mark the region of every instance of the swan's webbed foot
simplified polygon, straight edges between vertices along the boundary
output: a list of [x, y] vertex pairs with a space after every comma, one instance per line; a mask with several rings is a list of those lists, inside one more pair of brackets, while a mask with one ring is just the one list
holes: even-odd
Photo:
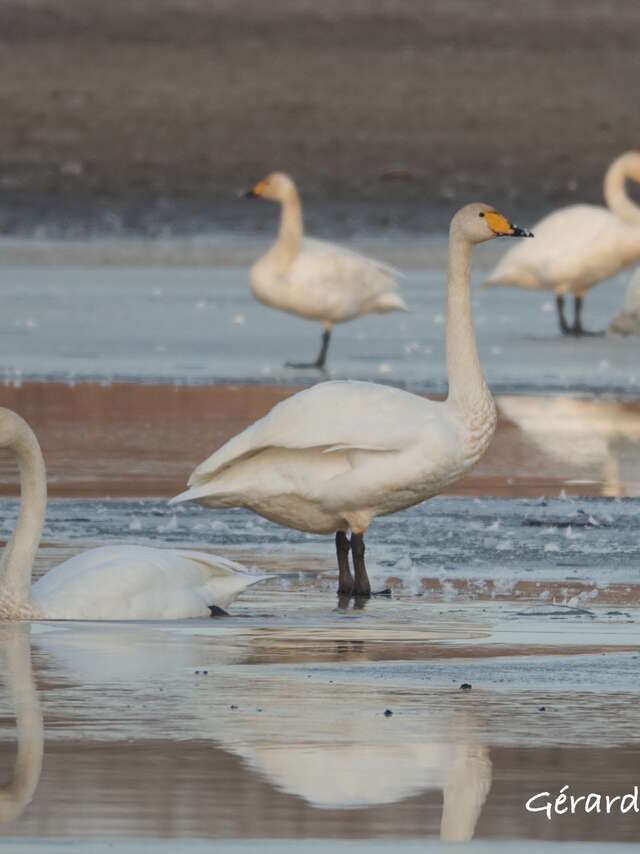
[[354, 592], [354, 596], [358, 597], [367, 598], [371, 597], [371, 588], [365, 564], [364, 556], [365, 552], [364, 538], [364, 534], [358, 534], [352, 533], [351, 540], [351, 546], [355, 577]]
[[341, 601], [344, 598], [348, 599], [353, 595], [354, 587], [354, 580], [349, 567], [349, 553], [351, 546], [350, 542], [346, 534], [342, 531], [338, 531], [335, 538], [339, 575], [338, 595]]
[[307, 363], [302, 363], [286, 362], [284, 366], [299, 369], [311, 369], [324, 370], [325, 368], [326, 358], [331, 335], [331, 329], [327, 329], [323, 332], [321, 349], [315, 362]]

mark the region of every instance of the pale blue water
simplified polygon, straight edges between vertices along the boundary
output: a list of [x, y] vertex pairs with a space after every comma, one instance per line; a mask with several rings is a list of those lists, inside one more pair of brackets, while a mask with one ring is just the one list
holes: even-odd
[[[309, 382], [323, 375], [283, 367], [286, 360], [313, 360], [320, 346], [321, 325], [261, 306], [249, 291], [247, 267], [0, 267], [0, 285], [4, 306], [0, 321], [0, 378], [12, 383], [30, 379], [72, 381], [83, 379], [201, 383], [218, 382]], [[573, 340], [558, 335], [553, 295], [509, 289], [481, 290], [482, 272], [474, 273], [473, 303], [481, 360], [489, 383], [496, 393], [537, 393], [553, 391], [637, 397], [640, 386], [640, 367], [637, 338], [596, 337]], [[368, 379], [436, 393], [446, 391], [445, 342], [445, 269], [409, 271], [401, 286], [411, 312], [368, 317], [337, 327], [333, 334], [326, 376]], [[591, 329], [604, 329], [622, 306], [628, 274], [593, 290], [585, 302], [585, 324]]]

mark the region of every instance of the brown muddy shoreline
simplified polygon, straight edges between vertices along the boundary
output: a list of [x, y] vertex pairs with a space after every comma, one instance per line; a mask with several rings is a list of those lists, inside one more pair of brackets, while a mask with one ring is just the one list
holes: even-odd
[[[166, 384], [28, 383], [19, 387], [0, 385], [0, 405], [18, 411], [32, 426], [40, 439], [48, 470], [49, 494], [54, 497], [168, 497], [182, 490], [191, 470], [220, 445], [299, 389], [290, 386], [242, 385], [191, 386]], [[489, 451], [472, 472], [450, 491], [451, 495], [518, 497], [556, 496], [562, 491], [575, 496], [630, 496], [640, 494], [639, 478], [628, 462], [640, 457], [640, 402], [627, 402], [566, 400], [568, 412], [563, 409], [555, 422], [551, 418], [557, 398], [497, 398], [499, 413], [498, 430]], [[0, 461], [0, 495], [16, 495], [18, 487], [16, 467], [6, 455]], [[518, 422], [507, 416], [503, 410], [522, 415]], [[585, 447], [585, 429], [593, 441]], [[543, 407], [550, 401], [548, 417]]]

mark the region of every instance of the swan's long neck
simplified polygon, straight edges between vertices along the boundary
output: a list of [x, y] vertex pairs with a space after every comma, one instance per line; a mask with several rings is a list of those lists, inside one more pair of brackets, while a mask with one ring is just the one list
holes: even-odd
[[273, 252], [277, 259], [278, 267], [285, 271], [291, 265], [300, 252], [303, 235], [303, 218], [301, 201], [296, 189], [291, 187], [281, 202], [281, 217], [278, 236]]
[[604, 181], [604, 196], [610, 210], [625, 222], [634, 225], [640, 225], [640, 206], [633, 201], [626, 192], [626, 181], [634, 175], [640, 174], [640, 153], [630, 152], [616, 159], [607, 170]]
[[446, 336], [447, 362], [449, 389], [448, 399], [459, 407], [465, 415], [472, 419], [488, 410], [494, 411], [494, 404], [480, 365], [473, 325], [470, 295], [470, 282], [472, 245], [452, 222], [449, 242]]
[[4, 665], [4, 678], [15, 709], [18, 748], [12, 780], [8, 785], [0, 788], [0, 828], [5, 822], [15, 819], [32, 799], [41, 774], [44, 743], [43, 720], [31, 667], [29, 636], [29, 626], [24, 624], [5, 625], [0, 635]]
[[9, 447], [17, 459], [20, 471], [21, 501], [19, 514], [15, 530], [5, 549], [0, 562], [0, 597], [7, 596], [17, 605], [24, 604], [30, 600], [31, 579], [33, 563], [38, 549], [44, 523], [47, 498], [46, 473], [44, 461], [37, 439], [26, 423], [20, 420], [20, 426], [15, 439]]

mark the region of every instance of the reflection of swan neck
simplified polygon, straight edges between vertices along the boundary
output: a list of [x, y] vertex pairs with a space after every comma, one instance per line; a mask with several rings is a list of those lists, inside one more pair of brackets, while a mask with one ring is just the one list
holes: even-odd
[[301, 201], [295, 186], [290, 186], [281, 199], [281, 217], [278, 237], [274, 249], [279, 265], [282, 269], [286, 269], [293, 262], [300, 252], [303, 234], [303, 221]]
[[444, 841], [467, 841], [473, 838], [477, 822], [491, 787], [492, 775], [492, 764], [486, 747], [465, 744], [458, 746], [459, 754], [445, 785], [440, 838]]
[[493, 401], [481, 369], [473, 325], [470, 295], [470, 280], [472, 245], [459, 228], [454, 218], [450, 231], [449, 242], [446, 334], [447, 363], [449, 390], [449, 399], [457, 403], [465, 413], [482, 413], [493, 407]]
[[0, 563], [0, 617], [2, 610], [1, 603], [3, 598], [10, 599], [16, 606], [29, 602], [30, 595], [32, 567], [39, 544], [45, 517], [47, 496], [46, 475], [44, 460], [37, 440], [32, 429], [18, 416], [5, 410], [1, 414], [3, 419], [12, 419], [13, 437], [7, 446], [17, 459], [20, 471], [21, 495], [20, 511], [14, 532], [6, 547]]
[[617, 158], [608, 168], [604, 181], [604, 196], [610, 210], [626, 223], [640, 225], [640, 207], [629, 196], [626, 191], [626, 179], [638, 180], [640, 175], [640, 152], [628, 152]]
[[42, 715], [31, 668], [29, 641], [29, 627], [25, 625], [16, 625], [4, 628], [1, 637], [5, 681], [15, 709], [18, 748], [12, 781], [0, 789], [0, 826], [17, 817], [31, 801], [39, 781], [42, 765], [44, 740]]

